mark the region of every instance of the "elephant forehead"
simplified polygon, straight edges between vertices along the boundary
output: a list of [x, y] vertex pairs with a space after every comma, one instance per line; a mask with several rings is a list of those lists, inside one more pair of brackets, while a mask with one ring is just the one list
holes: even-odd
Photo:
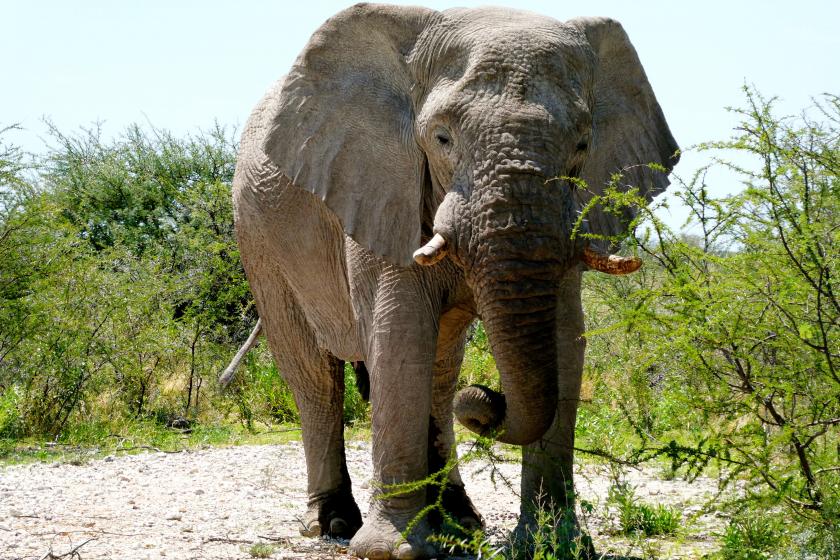
[[444, 11], [444, 27], [458, 30], [464, 39], [479, 47], [484, 46], [486, 50], [494, 49], [512, 55], [511, 49], [525, 50], [530, 56], [539, 53], [555, 54], [559, 49], [585, 44], [585, 40], [577, 30], [550, 17], [535, 13], [504, 8], [485, 7], [472, 9], [458, 8]]
[[484, 8], [471, 9], [458, 8], [447, 10], [427, 28], [419, 38], [409, 59], [426, 70], [455, 79], [469, 68], [485, 67], [489, 70], [506, 66], [508, 69], [525, 68], [532, 70], [542, 67], [553, 70], [552, 74], [562, 74], [570, 63], [574, 66], [592, 62], [588, 42], [579, 29], [543, 15], [503, 8]]
[[[417, 74], [428, 79], [427, 101], [432, 101], [436, 110], [461, 112], [464, 107], [486, 105], [482, 99], [502, 107], [518, 100], [523, 116], [537, 117], [546, 110], [555, 118], [571, 109], [574, 114], [578, 106], [585, 107], [594, 68], [594, 59], [591, 49], [580, 31], [551, 18], [530, 13], [499, 8], [451, 9], [420, 38], [410, 60]], [[561, 121], [572, 122], [577, 115], [564, 114]]]
[[480, 7], [476, 8], [457, 8], [447, 9], [442, 12], [446, 19], [466, 29], [472, 27], [499, 30], [510, 28], [516, 29], [542, 27], [549, 28], [553, 26], [557, 26], [560, 22], [554, 18], [533, 12], [502, 7]]

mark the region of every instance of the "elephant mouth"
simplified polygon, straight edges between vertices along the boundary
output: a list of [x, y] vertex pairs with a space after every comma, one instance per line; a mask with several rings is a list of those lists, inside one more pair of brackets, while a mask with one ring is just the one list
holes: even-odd
[[[579, 261], [585, 264], [589, 269], [612, 275], [623, 275], [633, 273], [641, 267], [643, 261], [636, 257], [628, 257], [602, 252], [586, 244], [578, 256]], [[436, 233], [430, 241], [414, 252], [413, 257], [418, 264], [425, 266], [431, 266], [443, 259], [448, 254], [448, 242], [440, 233]]]

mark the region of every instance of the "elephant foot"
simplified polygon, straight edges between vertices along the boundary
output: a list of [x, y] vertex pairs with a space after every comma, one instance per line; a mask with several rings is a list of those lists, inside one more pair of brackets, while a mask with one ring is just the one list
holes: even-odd
[[351, 540], [349, 549], [349, 553], [361, 558], [367, 558], [371, 560], [410, 560], [430, 558], [437, 554], [437, 548], [426, 540], [431, 534], [431, 529], [426, 519], [421, 519], [414, 523], [406, 539], [403, 535], [407, 527], [414, 519], [417, 514], [392, 514], [384, 512], [382, 507], [372, 503], [366, 521]]
[[[467, 494], [463, 485], [448, 484], [444, 491], [442, 501], [443, 508], [455, 523], [457, 527], [450, 527], [445, 523], [442, 515], [437, 511], [432, 511], [429, 516], [431, 525], [437, 530], [443, 529], [449, 533], [453, 528], [455, 532], [464, 532], [471, 533], [484, 527], [483, 519]], [[434, 495], [429, 501], [436, 499]]]
[[360, 511], [350, 492], [341, 492], [320, 500], [311, 500], [302, 522], [303, 526], [300, 531], [301, 535], [308, 537], [331, 536], [331, 537], [350, 538], [358, 531], [362, 524]]

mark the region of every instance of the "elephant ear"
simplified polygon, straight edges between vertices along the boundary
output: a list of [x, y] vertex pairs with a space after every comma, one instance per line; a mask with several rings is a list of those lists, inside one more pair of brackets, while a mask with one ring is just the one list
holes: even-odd
[[296, 185], [320, 197], [339, 219], [346, 233], [362, 246], [396, 264], [412, 264], [412, 252], [420, 245], [425, 159], [414, 138], [413, 78], [405, 61], [419, 35], [436, 12], [420, 8], [359, 4], [335, 15], [315, 32], [285, 79], [273, 119], [263, 147], [268, 158]]
[[[593, 135], [588, 156], [580, 175], [588, 183], [590, 193], [579, 189], [580, 202], [585, 205], [594, 195], [603, 193], [615, 172], [622, 172], [619, 186], [624, 188], [637, 187], [642, 195], [649, 201], [669, 185], [668, 174], [678, 160], [678, 147], [671, 133], [635, 50], [621, 25], [616, 21], [606, 18], [581, 18], [568, 22], [583, 32], [595, 55], [595, 64], [593, 94]], [[635, 216], [634, 212], [628, 209], [619, 216], [595, 206], [587, 216], [590, 231], [594, 234], [609, 236], [620, 235]], [[664, 167], [668, 172], [650, 169], [651, 162]]]

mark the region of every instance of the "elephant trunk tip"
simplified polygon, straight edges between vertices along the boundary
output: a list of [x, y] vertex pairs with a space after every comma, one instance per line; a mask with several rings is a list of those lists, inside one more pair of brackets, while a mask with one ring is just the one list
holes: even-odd
[[553, 419], [553, 414], [547, 423], [538, 423], [527, 428], [517, 427], [505, 421], [507, 405], [505, 396], [483, 385], [475, 384], [464, 388], [457, 393], [454, 402], [454, 413], [459, 422], [470, 430], [480, 435], [493, 437], [503, 443], [519, 445], [527, 445], [539, 439], [548, 429]]
[[464, 388], [457, 393], [453, 405], [455, 415], [459, 422], [470, 430], [483, 435], [488, 435], [497, 429], [501, 424], [505, 414], [506, 405], [505, 396], [483, 385], [475, 384]]

